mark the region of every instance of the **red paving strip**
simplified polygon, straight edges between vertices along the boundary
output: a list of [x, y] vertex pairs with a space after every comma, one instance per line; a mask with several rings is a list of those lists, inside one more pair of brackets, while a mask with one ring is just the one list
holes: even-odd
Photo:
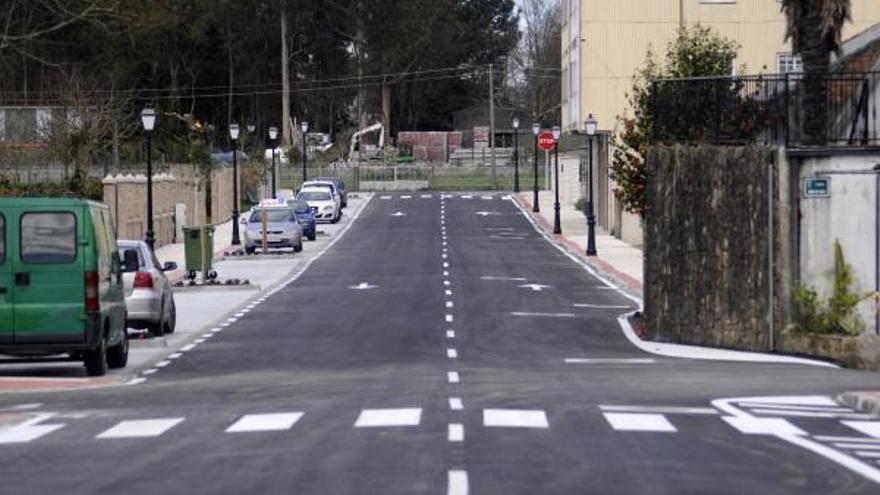
[[[644, 288], [642, 282], [629, 275], [622, 272], [615, 267], [610, 263], [598, 257], [586, 256], [581, 247], [573, 241], [563, 235], [549, 234], [558, 242], [566, 247], [569, 251], [596, 268], [603, 272], [608, 274], [620, 284], [625, 286], [630, 289], [640, 291]], [[552, 232], [553, 228], [548, 219], [544, 217], [542, 213], [536, 213], [532, 211], [533, 205], [524, 192], [519, 195], [514, 195], [514, 198], [520, 202], [526, 210], [548, 234]]]
[[72, 390], [82, 388], [91, 388], [119, 383], [118, 379], [109, 377], [93, 378], [54, 378], [32, 377], [0, 377], [0, 393], [11, 392], [47, 391], [56, 390]]

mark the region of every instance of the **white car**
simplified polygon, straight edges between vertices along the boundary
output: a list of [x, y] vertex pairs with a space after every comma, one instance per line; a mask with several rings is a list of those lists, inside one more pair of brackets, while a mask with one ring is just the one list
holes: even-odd
[[341, 215], [341, 210], [339, 202], [327, 187], [304, 187], [300, 191], [296, 199], [308, 203], [314, 213], [317, 222], [332, 223], [337, 223]]
[[332, 182], [328, 181], [316, 180], [312, 180], [305, 182], [302, 186], [302, 188], [325, 188], [329, 190], [335, 201], [339, 204], [340, 212], [343, 207], [344, 201], [341, 192], [337, 188], [336, 184]]

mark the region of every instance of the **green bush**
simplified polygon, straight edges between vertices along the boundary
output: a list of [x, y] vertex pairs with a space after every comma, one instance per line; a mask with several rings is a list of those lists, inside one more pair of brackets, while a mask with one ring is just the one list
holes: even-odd
[[66, 183], [58, 183], [44, 182], [29, 184], [17, 184], [0, 177], [0, 197], [74, 197], [98, 201], [103, 201], [103, 185], [100, 180], [83, 179], [70, 181]]
[[866, 296], [858, 294], [852, 292], [851, 287], [853, 280], [852, 269], [850, 265], [846, 263], [839, 241], [835, 241], [835, 260], [833, 293], [827, 301], [821, 301], [816, 289], [810, 286], [800, 285], [793, 290], [792, 299], [795, 306], [798, 329], [805, 332], [823, 334], [858, 335], [865, 329], [864, 324], [855, 312], [855, 308]]

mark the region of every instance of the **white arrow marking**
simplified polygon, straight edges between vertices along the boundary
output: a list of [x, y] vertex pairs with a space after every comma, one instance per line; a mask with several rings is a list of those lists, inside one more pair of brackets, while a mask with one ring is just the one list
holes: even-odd
[[501, 214], [498, 212], [493, 212], [483, 211], [479, 211], [481, 212], [476, 212], [476, 215], [483, 216], [483, 217], [488, 216], [498, 216]]
[[358, 285], [350, 286], [349, 285], [349, 289], [356, 290], [368, 290], [373, 289], [378, 287], [374, 285], [372, 285], [366, 282], [363, 282]]
[[390, 215], [394, 217], [399, 217], [406, 216], [406, 214], [402, 212], [399, 211], [397, 212]]
[[531, 290], [536, 292], [540, 292], [546, 289], [553, 288], [550, 286], [538, 284], [525, 284], [518, 287], [522, 288], [526, 288], [531, 289]]

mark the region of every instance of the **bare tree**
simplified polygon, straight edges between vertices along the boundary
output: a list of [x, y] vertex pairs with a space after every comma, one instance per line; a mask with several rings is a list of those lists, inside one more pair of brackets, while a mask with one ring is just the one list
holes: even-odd
[[559, 121], [561, 94], [560, 68], [561, 64], [561, 2], [547, 2], [543, 0], [523, 0], [520, 13], [524, 28], [519, 43], [509, 59], [508, 70], [508, 77], [514, 93], [514, 102], [521, 108], [528, 111], [535, 120]]

